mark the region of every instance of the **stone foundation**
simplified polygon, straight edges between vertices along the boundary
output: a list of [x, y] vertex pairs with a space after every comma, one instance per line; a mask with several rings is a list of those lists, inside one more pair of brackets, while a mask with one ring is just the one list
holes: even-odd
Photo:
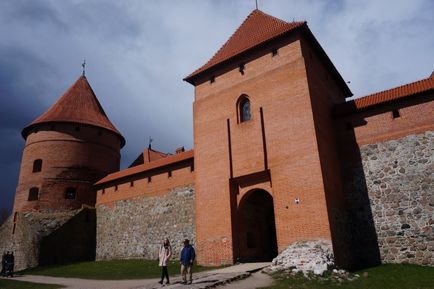
[[131, 199], [114, 202], [109, 205], [106, 204], [97, 206], [97, 239], [96, 260], [111, 259], [126, 259], [133, 258], [158, 259], [158, 250], [162, 239], [167, 237], [171, 242], [173, 250], [173, 258], [177, 258], [182, 247], [182, 241], [186, 238], [190, 239], [194, 246], [195, 240], [195, 215], [194, 200], [195, 194], [193, 185], [176, 188], [162, 195], [154, 196], [142, 196]]

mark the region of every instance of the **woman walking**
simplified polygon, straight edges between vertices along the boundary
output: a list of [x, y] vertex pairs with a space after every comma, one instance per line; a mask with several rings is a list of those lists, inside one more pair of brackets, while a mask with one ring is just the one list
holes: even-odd
[[170, 284], [169, 280], [168, 269], [167, 270], [168, 263], [172, 254], [172, 249], [170, 245], [169, 239], [165, 239], [160, 247], [159, 254], [159, 266], [163, 268], [162, 269], [161, 280], [157, 283], [163, 284], [164, 277], [165, 279], [166, 277], [166, 284]]

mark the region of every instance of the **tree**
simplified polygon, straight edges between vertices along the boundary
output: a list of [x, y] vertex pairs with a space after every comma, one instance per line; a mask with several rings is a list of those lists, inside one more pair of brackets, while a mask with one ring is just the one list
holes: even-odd
[[6, 221], [9, 216], [9, 212], [6, 208], [2, 208], [0, 211], [0, 226]]

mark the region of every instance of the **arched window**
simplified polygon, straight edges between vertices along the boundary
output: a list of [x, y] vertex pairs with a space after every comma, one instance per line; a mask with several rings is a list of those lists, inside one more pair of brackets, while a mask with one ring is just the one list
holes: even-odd
[[250, 102], [247, 96], [245, 95], [243, 95], [239, 98], [238, 103], [238, 109], [239, 121], [240, 123], [243, 122], [247, 121], [251, 119], [251, 113]]
[[39, 188], [37, 187], [33, 187], [29, 190], [28, 201], [34, 201], [38, 200], [39, 196]]
[[33, 167], [32, 172], [40, 172], [42, 169], [42, 160], [40, 159], [38, 159], [33, 162]]
[[72, 200], [76, 198], [76, 188], [71, 187], [67, 187], [69, 188], [66, 188], [65, 193], [65, 199], [68, 199]]

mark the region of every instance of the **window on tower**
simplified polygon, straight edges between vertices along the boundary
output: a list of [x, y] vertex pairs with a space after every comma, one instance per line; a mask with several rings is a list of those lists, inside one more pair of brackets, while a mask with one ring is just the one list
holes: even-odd
[[66, 188], [65, 193], [65, 199], [68, 199], [72, 200], [76, 198], [76, 188], [71, 187], [67, 187], [69, 188]]
[[240, 123], [243, 122], [247, 121], [251, 119], [251, 110], [249, 98], [245, 95], [242, 95], [238, 100], [237, 110], [238, 114], [238, 119]]
[[37, 187], [34, 187], [30, 188], [28, 197], [28, 201], [35, 201], [39, 199], [39, 188]]
[[42, 160], [40, 159], [38, 159], [33, 162], [33, 167], [32, 172], [40, 172], [42, 169]]

